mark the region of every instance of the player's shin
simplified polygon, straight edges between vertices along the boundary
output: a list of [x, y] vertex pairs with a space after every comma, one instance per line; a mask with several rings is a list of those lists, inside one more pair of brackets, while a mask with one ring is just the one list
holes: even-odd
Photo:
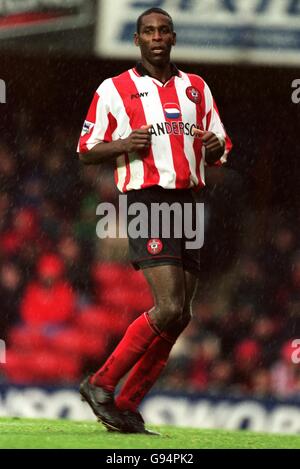
[[145, 313], [138, 317], [128, 328], [124, 336], [116, 348], [103, 365], [91, 378], [91, 383], [96, 386], [100, 386], [112, 392], [119, 381], [135, 364], [144, 353], [156, 337], [158, 333], [151, 324], [147, 313]]
[[168, 333], [166, 332], [155, 338], [152, 343], [131, 371], [116, 400], [116, 406], [122, 410], [127, 410], [136, 411], [142, 400], [156, 382], [166, 365], [172, 348], [181, 332], [182, 332], [186, 325], [187, 324], [180, 326], [177, 330]]

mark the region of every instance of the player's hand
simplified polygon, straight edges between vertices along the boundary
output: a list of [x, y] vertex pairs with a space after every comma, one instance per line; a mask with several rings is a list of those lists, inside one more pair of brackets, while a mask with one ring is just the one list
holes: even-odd
[[134, 129], [131, 133], [127, 138], [123, 140], [124, 151], [128, 153], [137, 152], [141, 152], [146, 150], [150, 147], [151, 143], [151, 135], [149, 131], [152, 125], [144, 125], [139, 129]]
[[202, 140], [202, 143], [205, 148], [205, 159], [208, 164], [212, 164], [221, 158], [225, 150], [225, 140], [217, 137], [213, 132], [209, 131], [205, 131], [195, 128], [193, 133]]

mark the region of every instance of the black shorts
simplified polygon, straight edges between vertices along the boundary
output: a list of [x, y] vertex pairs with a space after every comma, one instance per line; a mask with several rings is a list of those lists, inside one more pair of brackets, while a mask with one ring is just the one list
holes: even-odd
[[[127, 207], [129, 211], [128, 216], [127, 232], [129, 240], [129, 258], [136, 270], [143, 269], [159, 265], [175, 265], [180, 266], [185, 270], [197, 275], [200, 273], [200, 248], [196, 248], [187, 247], [186, 243], [191, 241], [190, 231], [187, 238], [185, 227], [183, 226], [186, 221], [184, 214], [184, 210], [189, 210], [189, 214], [188, 218], [192, 223], [192, 229], [196, 230], [196, 202], [194, 196], [193, 191], [189, 189], [164, 189], [159, 186], [154, 186], [149, 188], [129, 191], [127, 194]], [[168, 207], [176, 203], [177, 212], [169, 210], [164, 219], [160, 211], [159, 216], [155, 216], [158, 211], [151, 212], [152, 208], [166, 202]], [[146, 210], [139, 211], [138, 204], [142, 203]], [[152, 230], [154, 224], [156, 228], [156, 236], [152, 236]], [[130, 208], [136, 210], [134, 214], [130, 214]], [[170, 219], [170, 223], [164, 223], [165, 219]], [[141, 231], [141, 235], [137, 237], [138, 233], [136, 229]], [[180, 225], [181, 227], [181, 237], [180, 234]], [[179, 213], [181, 210], [181, 217]]]

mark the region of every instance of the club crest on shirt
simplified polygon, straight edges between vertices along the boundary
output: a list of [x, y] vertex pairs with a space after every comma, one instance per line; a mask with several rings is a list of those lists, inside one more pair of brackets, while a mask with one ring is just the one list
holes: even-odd
[[179, 106], [175, 103], [166, 103], [168, 104], [164, 104], [163, 108], [164, 108], [165, 117], [168, 119], [179, 119], [181, 116], [181, 110]]
[[81, 136], [83, 136], [91, 132], [92, 128], [94, 127], [94, 123], [93, 123], [89, 121], [85, 120], [85, 122], [84, 122], [81, 134]]
[[201, 96], [200, 92], [196, 87], [192, 86], [191, 86], [186, 89], [186, 94], [189, 99], [196, 104], [199, 104], [201, 100]]
[[150, 239], [147, 244], [147, 249], [150, 254], [155, 255], [159, 254], [162, 250], [163, 248], [163, 244], [161, 240], [159, 239]]

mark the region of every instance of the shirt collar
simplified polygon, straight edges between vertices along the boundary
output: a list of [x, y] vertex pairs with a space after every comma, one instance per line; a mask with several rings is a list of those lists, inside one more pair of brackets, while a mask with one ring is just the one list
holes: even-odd
[[[138, 62], [136, 65], [135, 69], [140, 76], [146, 76], [146, 75], [151, 77], [151, 76], [150, 72], [146, 69], [142, 63], [143, 62]], [[171, 63], [171, 75], [170, 79], [173, 76], [180, 76], [180, 73], [178, 69], [175, 64]]]

